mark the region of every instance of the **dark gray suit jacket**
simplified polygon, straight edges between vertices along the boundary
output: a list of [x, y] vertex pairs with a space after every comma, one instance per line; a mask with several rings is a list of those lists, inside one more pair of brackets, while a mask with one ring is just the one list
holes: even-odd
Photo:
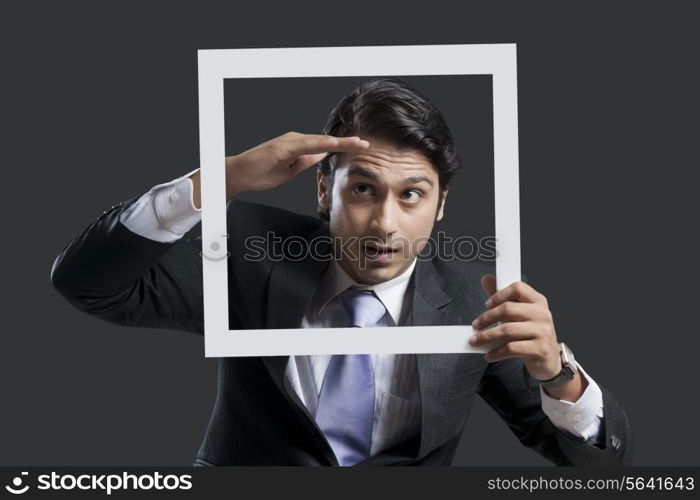
[[[421, 404], [421, 433], [367, 460], [364, 464], [450, 465], [473, 400], [477, 393], [495, 409], [522, 443], [558, 465], [615, 465], [632, 463], [632, 436], [627, 417], [612, 393], [603, 387], [604, 417], [599, 446], [588, 445], [555, 427], [542, 411], [539, 389], [531, 379], [523, 376], [522, 360], [514, 359], [488, 364], [480, 354], [420, 354], [416, 356]], [[139, 197], [135, 197], [110, 208], [65, 247], [56, 258], [50, 275], [54, 286], [74, 307], [110, 322], [125, 326], [167, 328], [203, 334], [202, 261], [200, 239], [183, 239], [174, 243], [159, 243], [131, 232], [119, 220], [119, 214]], [[333, 453], [314, 420], [285, 379], [286, 357], [219, 358], [218, 362], [218, 393], [211, 420], [194, 465], [338, 465]], [[300, 236], [307, 240], [328, 234], [328, 226], [323, 220], [265, 206], [230, 199], [227, 205], [228, 220], [230, 327], [234, 329], [257, 328], [298, 328], [306, 307], [329, 262], [317, 260], [243, 261], [246, 236], [264, 236], [270, 230], [280, 237]], [[434, 260], [418, 260], [412, 280], [413, 303], [409, 322], [415, 325], [467, 324], [483, 310], [485, 297], [480, 285], [480, 275], [493, 270], [478, 262]]]

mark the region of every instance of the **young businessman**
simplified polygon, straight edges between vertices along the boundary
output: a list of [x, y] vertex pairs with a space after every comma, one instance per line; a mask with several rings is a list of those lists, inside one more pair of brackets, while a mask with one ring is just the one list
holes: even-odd
[[[507, 423], [520, 440], [556, 464], [594, 465], [631, 463], [631, 431], [625, 414], [611, 393], [591, 379], [575, 361], [568, 347], [559, 343], [545, 296], [521, 281], [496, 292], [491, 267], [479, 262], [418, 258], [437, 221], [443, 219], [450, 181], [461, 166], [456, 148], [441, 113], [428, 98], [397, 79], [379, 79], [361, 84], [335, 106], [322, 135], [288, 133], [226, 159], [230, 328], [273, 328], [463, 324], [472, 321], [477, 333], [467, 341], [474, 345], [499, 344], [487, 354], [297, 356], [219, 359], [219, 391], [209, 427], [195, 465], [271, 464], [324, 465], [387, 464], [450, 464], [476, 392], [486, 400]], [[200, 220], [200, 182], [198, 170], [109, 209], [61, 252], [54, 263], [51, 277], [57, 290], [79, 309], [120, 325], [171, 328], [203, 333], [200, 239], [185, 240], [181, 237]], [[309, 217], [238, 200], [242, 191], [272, 189], [316, 164], [319, 217]], [[310, 241], [328, 235], [327, 259], [296, 259], [246, 258], [250, 238], [271, 234]]]

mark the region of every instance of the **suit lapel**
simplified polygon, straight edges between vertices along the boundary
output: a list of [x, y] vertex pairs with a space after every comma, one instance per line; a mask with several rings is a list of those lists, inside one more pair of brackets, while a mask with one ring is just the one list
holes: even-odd
[[300, 261], [295, 261], [284, 259], [274, 262], [271, 272], [268, 294], [268, 303], [266, 315], [266, 329], [298, 328], [301, 324], [307, 305], [320, 282], [329, 264], [328, 260], [324, 261], [310, 258]]
[[[282, 259], [273, 263], [268, 290], [268, 296], [266, 316], [266, 329], [274, 329], [299, 328], [307, 306], [320, 282], [329, 264], [328, 260], [320, 260], [309, 257], [300, 261]], [[276, 386], [289, 401], [301, 420], [310, 431], [329, 463], [337, 465], [337, 461], [333, 452], [315, 422], [313, 417], [285, 378], [285, 373], [290, 356], [266, 356], [261, 359]], [[322, 224], [308, 239], [327, 234], [327, 224]], [[316, 250], [321, 255], [330, 250], [330, 245], [323, 244], [317, 245]]]
[[[288, 259], [282, 259], [274, 262], [272, 267], [268, 290], [266, 318], [266, 329], [293, 329], [300, 327], [306, 308], [322, 278], [329, 262], [310, 258], [299, 261], [295, 261]], [[283, 382], [285, 372], [289, 356], [278, 356], [272, 357], [266, 356], [263, 360], [275, 384], [286, 394]], [[313, 238], [327, 232], [327, 224], [322, 224], [309, 238]], [[328, 249], [324, 247], [320, 252], [324, 252]]]
[[266, 356], [261, 358], [275, 384], [281, 392], [288, 400], [293, 410], [312, 438], [321, 451], [329, 465], [338, 465], [337, 459], [331, 447], [316, 423], [314, 418], [300, 399], [285, 377], [286, 368], [290, 358], [289, 356]]
[[[303, 260], [295, 261], [284, 258], [273, 263], [269, 280], [265, 329], [286, 329], [299, 328], [306, 308], [321, 280], [329, 264], [328, 260], [315, 259], [309, 256]], [[264, 360], [277, 358], [275, 362], [265, 363], [272, 377], [279, 386], [281, 382], [289, 356], [278, 356], [273, 358], [265, 356]], [[327, 226], [324, 222], [309, 236], [309, 240], [327, 234]], [[330, 250], [330, 242], [324, 242], [316, 247], [319, 255], [323, 255]]]
[[[285, 259], [273, 263], [268, 292], [268, 297], [266, 317], [266, 329], [291, 329], [300, 327], [306, 307], [320, 282], [328, 265], [328, 261], [310, 260], [296, 262]], [[263, 359], [275, 361], [266, 362], [267, 368], [276, 384], [282, 389], [281, 384], [289, 356], [263, 357]]]
[[[440, 432], [445, 426], [444, 400], [452, 394], [446, 392], [446, 381], [453, 375], [457, 358], [454, 354], [417, 354], [416, 358], [421, 404], [421, 435], [418, 457], [423, 456], [435, 443], [439, 443], [442, 437]], [[454, 300], [444, 290], [438, 280], [438, 273], [431, 260], [425, 261], [419, 260], [416, 265], [413, 301], [413, 307], [411, 313], [412, 325], [419, 326], [448, 324], [451, 322], [444, 307]]]

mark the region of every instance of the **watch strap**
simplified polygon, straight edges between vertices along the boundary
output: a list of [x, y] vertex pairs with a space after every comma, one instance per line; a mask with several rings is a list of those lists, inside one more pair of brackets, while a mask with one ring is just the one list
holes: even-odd
[[[560, 351], [560, 356], [562, 363], [562, 370], [554, 377], [548, 380], [542, 380], [534, 379], [541, 387], [548, 388], [554, 388], [563, 385], [574, 378], [577, 371], [575, 365], [575, 361], [573, 358], [573, 354], [569, 351], [570, 361], [564, 354], [564, 350], [568, 349], [564, 343], [560, 341], [559, 345]], [[571, 365], [572, 362], [574, 366]]]

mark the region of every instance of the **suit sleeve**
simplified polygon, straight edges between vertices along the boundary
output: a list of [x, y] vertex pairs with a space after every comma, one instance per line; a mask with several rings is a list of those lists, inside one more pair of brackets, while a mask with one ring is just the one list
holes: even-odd
[[120, 220], [122, 213], [138, 201], [140, 196], [120, 203], [107, 210], [60, 251], [51, 268], [51, 281], [56, 290], [71, 304], [80, 310], [109, 322], [124, 326], [173, 329], [203, 334], [203, 312], [201, 239], [181, 239], [170, 242], [156, 241], [129, 230]]
[[566, 431], [558, 429], [543, 412], [539, 387], [533, 379], [523, 375], [523, 361], [519, 358], [512, 358], [493, 363], [489, 365], [481, 381], [478, 394], [502, 417], [521, 443], [533, 449], [556, 465], [589, 465], [593, 466], [630, 465], [632, 461], [632, 432], [627, 416], [615, 397], [608, 389], [599, 385], [603, 398], [603, 418], [599, 433], [599, 443], [595, 445], [587, 443]]

